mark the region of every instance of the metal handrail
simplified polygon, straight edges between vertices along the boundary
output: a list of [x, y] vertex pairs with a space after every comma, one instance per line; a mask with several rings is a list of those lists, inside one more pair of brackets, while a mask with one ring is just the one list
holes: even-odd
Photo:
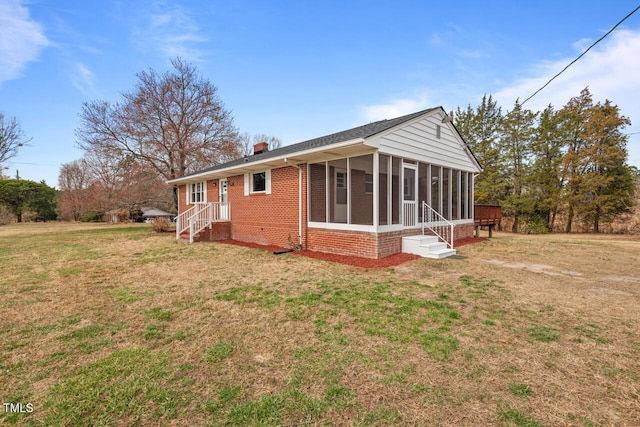
[[445, 218], [425, 202], [423, 200], [422, 205], [422, 235], [424, 235], [425, 227], [444, 242], [445, 242], [450, 249], [454, 249], [454, 230], [455, 224]]

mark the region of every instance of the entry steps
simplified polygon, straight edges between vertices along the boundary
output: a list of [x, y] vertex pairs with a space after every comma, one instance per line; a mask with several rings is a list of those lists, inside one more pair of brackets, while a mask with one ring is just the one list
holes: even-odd
[[415, 254], [427, 258], [439, 259], [448, 257], [456, 254], [456, 250], [448, 248], [446, 243], [440, 241], [437, 236], [423, 235], [417, 235], [413, 236], [406, 236], [402, 237], [402, 252], [405, 253]]

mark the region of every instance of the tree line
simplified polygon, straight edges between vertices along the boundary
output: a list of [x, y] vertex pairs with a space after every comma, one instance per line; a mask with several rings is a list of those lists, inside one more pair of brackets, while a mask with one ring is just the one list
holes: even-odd
[[511, 231], [537, 233], [558, 230], [572, 232], [578, 223], [591, 232], [600, 232], [603, 224], [610, 223], [625, 213], [631, 213], [636, 201], [638, 170], [628, 164], [627, 142], [629, 137], [622, 131], [631, 123], [610, 100], [595, 103], [589, 89], [585, 88], [558, 111], [551, 105], [539, 112], [530, 111], [516, 101], [510, 111], [503, 112], [491, 95], [485, 95], [477, 107], [457, 108], [454, 124], [484, 169], [476, 178], [475, 193], [475, 204], [500, 204], [511, 225]]
[[[578, 224], [598, 233], [605, 224], [631, 211], [636, 201], [637, 169], [627, 164], [627, 135], [622, 131], [631, 123], [611, 101], [596, 102], [586, 87], [558, 111], [551, 105], [539, 112], [527, 110], [517, 100], [510, 111], [503, 112], [491, 95], [485, 95], [477, 107], [458, 108], [454, 123], [484, 169], [476, 178], [475, 202], [481, 204], [500, 204], [512, 231], [539, 232], [558, 230], [572, 232]], [[123, 93], [121, 101], [113, 103], [99, 100], [83, 103], [80, 114], [80, 126], [76, 129], [77, 145], [85, 152], [82, 158], [62, 165], [59, 176], [59, 213], [64, 220], [100, 220], [105, 212], [128, 210], [133, 213], [146, 204], [177, 213], [177, 191], [166, 184], [166, 180], [177, 178], [198, 170], [251, 154], [254, 143], [267, 141], [271, 149], [281, 146], [279, 139], [266, 135], [241, 134], [234, 124], [232, 115], [219, 98], [216, 86], [199, 76], [193, 65], [177, 58], [170, 61], [174, 69], [161, 73], [150, 69], [137, 74], [138, 82], [132, 90]], [[29, 142], [14, 118], [6, 119], [0, 113], [0, 163], [16, 155], [18, 149]], [[8, 205], [10, 199], [15, 200], [13, 206], [19, 206], [15, 193], [26, 186], [15, 182], [4, 184], [0, 205]], [[30, 205], [41, 206], [38, 202], [20, 198], [23, 207], [11, 209], [16, 215]], [[36, 186], [27, 190], [34, 194]]]

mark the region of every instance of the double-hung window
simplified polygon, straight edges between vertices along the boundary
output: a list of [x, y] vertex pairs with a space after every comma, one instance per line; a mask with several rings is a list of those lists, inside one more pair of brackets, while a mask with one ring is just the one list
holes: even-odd
[[191, 204], [202, 203], [206, 203], [206, 182], [198, 182], [194, 183], [188, 184], [188, 202]]

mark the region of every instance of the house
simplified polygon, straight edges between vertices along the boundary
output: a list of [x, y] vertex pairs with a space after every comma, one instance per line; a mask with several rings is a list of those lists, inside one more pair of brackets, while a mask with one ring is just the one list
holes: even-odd
[[199, 236], [201, 240], [230, 239], [289, 248], [296, 245], [309, 250], [373, 258], [382, 258], [402, 251], [437, 257], [454, 254], [453, 240], [474, 236], [473, 199], [474, 177], [482, 168], [441, 106], [400, 117], [371, 123], [351, 129], [269, 151], [266, 143], [255, 144], [253, 155], [208, 168], [167, 182], [178, 187], [179, 211], [176, 236], [187, 235], [191, 242]]
[[161, 219], [169, 221], [175, 216], [170, 213], [160, 209], [152, 207], [141, 207], [143, 221], [148, 222], [152, 222], [158, 219]]

